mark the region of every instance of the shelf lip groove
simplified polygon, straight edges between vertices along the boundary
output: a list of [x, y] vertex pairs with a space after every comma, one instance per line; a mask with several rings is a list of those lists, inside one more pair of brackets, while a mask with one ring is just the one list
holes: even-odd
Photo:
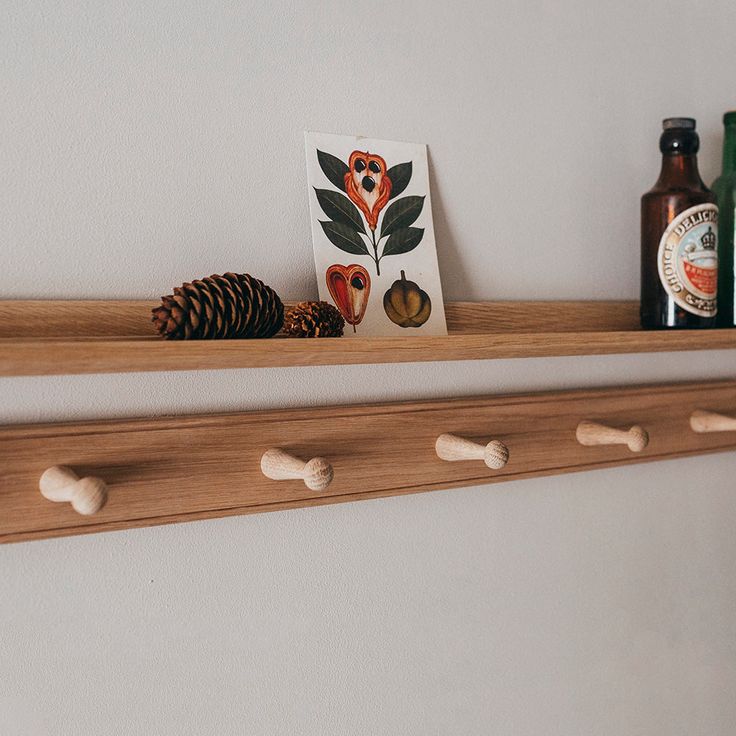
[[197, 370], [504, 359], [736, 349], [736, 329], [642, 331], [638, 325], [638, 302], [630, 301], [448, 302], [446, 306], [449, 334], [445, 337], [424, 337], [418, 334], [371, 338], [167, 341], [154, 336], [149, 314], [154, 301], [28, 301], [0, 300], [0, 376], [17, 376]]

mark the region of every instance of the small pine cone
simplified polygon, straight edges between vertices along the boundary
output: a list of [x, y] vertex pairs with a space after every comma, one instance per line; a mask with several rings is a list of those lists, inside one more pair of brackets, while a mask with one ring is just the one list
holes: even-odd
[[339, 311], [332, 305], [324, 301], [307, 301], [298, 303], [286, 313], [284, 324], [284, 332], [291, 337], [342, 337], [345, 322]]
[[152, 320], [157, 331], [167, 339], [205, 339], [268, 338], [278, 333], [283, 324], [284, 307], [276, 292], [259, 280], [247, 274], [236, 274], [229, 272], [221, 276], [215, 275], [188, 283], [174, 289], [174, 294], [162, 297], [162, 305], [152, 310]]

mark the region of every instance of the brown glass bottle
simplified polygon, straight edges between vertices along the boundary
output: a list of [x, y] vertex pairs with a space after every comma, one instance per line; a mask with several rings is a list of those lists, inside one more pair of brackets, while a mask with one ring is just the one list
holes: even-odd
[[688, 118], [670, 118], [663, 121], [663, 131], [659, 143], [662, 154], [662, 166], [659, 178], [652, 189], [641, 198], [641, 326], [646, 329], [714, 327], [716, 319], [717, 263], [717, 218], [716, 195], [706, 187], [698, 172], [697, 157], [699, 138], [695, 130], [695, 120]]

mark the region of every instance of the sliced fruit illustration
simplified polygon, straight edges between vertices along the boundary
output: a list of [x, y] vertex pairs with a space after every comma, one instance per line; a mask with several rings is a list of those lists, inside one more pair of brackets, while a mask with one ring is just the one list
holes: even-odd
[[366, 269], [357, 264], [346, 265], [334, 264], [326, 270], [326, 280], [329, 292], [335, 304], [347, 323], [352, 324], [354, 333], [357, 325], [362, 321], [367, 307], [371, 284], [370, 277]]
[[403, 328], [412, 327], [420, 327], [429, 319], [431, 312], [431, 301], [429, 295], [414, 282], [406, 279], [405, 273], [402, 269], [400, 279], [395, 281], [385, 294], [383, 300], [383, 304], [386, 314], [391, 321]]
[[392, 183], [390, 178], [387, 174], [386, 162], [381, 156], [367, 152], [353, 151], [350, 156], [348, 164], [349, 171], [344, 174], [345, 191], [353, 202], [359, 207], [365, 216], [371, 230], [375, 231], [379, 214], [390, 198]]

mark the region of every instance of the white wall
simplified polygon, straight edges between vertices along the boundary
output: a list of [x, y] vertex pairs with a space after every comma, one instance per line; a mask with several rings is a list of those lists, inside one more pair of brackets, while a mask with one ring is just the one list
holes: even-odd
[[[462, 2], [133, 2], [5, 0], [0, 7], [0, 294], [9, 297], [155, 297], [186, 279], [228, 269], [253, 272], [288, 297], [315, 296], [301, 131], [311, 129], [426, 142], [430, 145], [435, 223], [446, 295], [450, 299], [543, 298], [635, 298], [638, 290], [638, 197], [657, 177], [659, 120], [670, 114], [697, 116], [703, 141], [702, 168], [710, 181], [719, 169], [721, 112], [733, 106], [735, 5], [729, 2]], [[736, 716], [735, 456], [722, 455], [489, 487], [3, 547], [0, 551], [0, 730], [3, 736], [46, 734], [278, 734], [708, 735], [732, 734]], [[724, 352], [495, 362], [0, 380], [1, 421], [14, 422], [331, 403], [733, 376], [733, 354]]]

